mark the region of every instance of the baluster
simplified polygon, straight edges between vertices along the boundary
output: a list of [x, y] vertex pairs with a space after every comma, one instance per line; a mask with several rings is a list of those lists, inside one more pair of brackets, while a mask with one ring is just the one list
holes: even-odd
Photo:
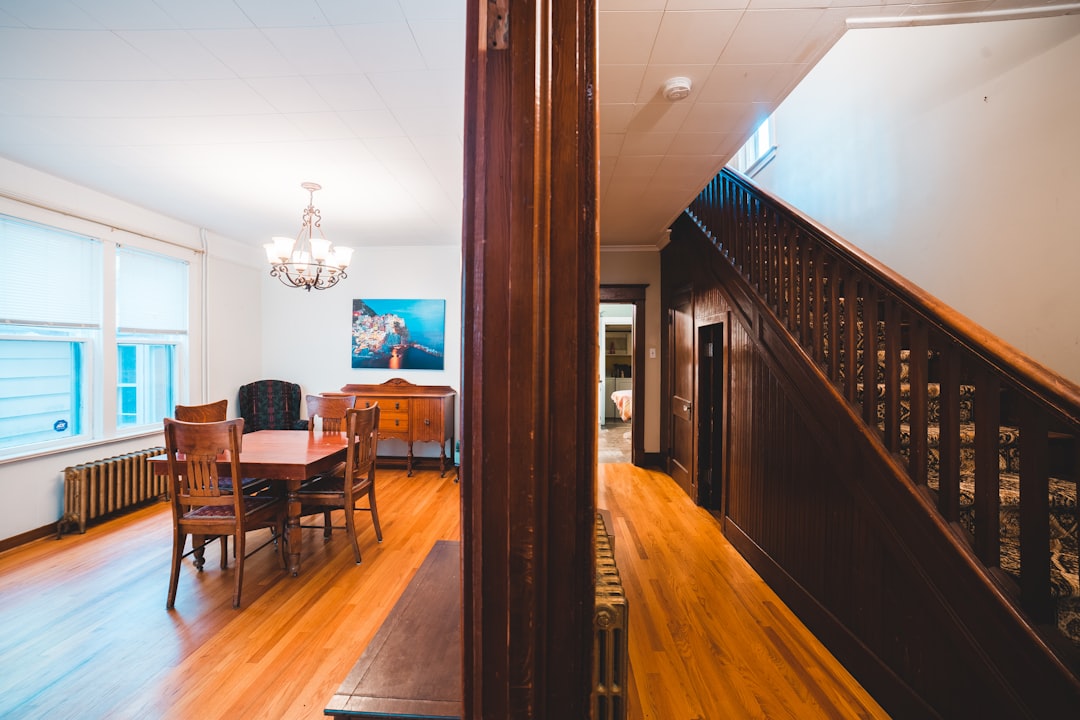
[[960, 448], [960, 358], [956, 345], [944, 339], [940, 354], [939, 413], [939, 435], [938, 508], [948, 522], [956, 522], [959, 518]]
[[801, 338], [801, 333], [799, 327], [798, 301], [799, 285], [798, 281], [800, 268], [797, 228], [789, 223], [784, 223], [787, 270], [787, 310], [788, 326], [791, 331]]
[[809, 239], [804, 232], [799, 231], [796, 236], [800, 257], [799, 301], [797, 309], [799, 332], [798, 337], [804, 349], [809, 348], [811, 341], [811, 322], [809, 308], [813, 292], [810, 285], [810, 275], [811, 251]]
[[1050, 592], [1050, 570], [1048, 428], [1046, 413], [1025, 398], [1021, 405], [1019, 439], [1020, 465], [1020, 578], [1022, 606], [1039, 622], [1052, 621], [1054, 614], [1054, 607]]
[[910, 390], [909, 397], [910, 408], [909, 415], [910, 440], [909, 473], [916, 486], [925, 486], [927, 478], [927, 427], [928, 337], [927, 324], [921, 317], [912, 317], [910, 324], [909, 377]]
[[857, 347], [858, 299], [858, 280], [854, 273], [845, 268], [843, 285], [845, 326], [844, 339], [844, 394], [848, 402], [854, 403], [856, 399], [856, 390], [857, 382], [856, 371], [858, 351]]
[[878, 288], [868, 280], [864, 280], [863, 321], [862, 331], [863, 341], [863, 421], [870, 428], [877, 429], [877, 410], [878, 398], [877, 391], [878, 317]]
[[1000, 423], [1000, 382], [997, 376], [981, 363], [976, 373], [975, 408], [975, 551], [987, 567], [998, 567], [1000, 563], [1000, 544], [999, 445]]
[[813, 243], [813, 314], [812, 318], [813, 328], [813, 356], [818, 365], [823, 365], [825, 361], [825, 328], [824, 323], [825, 267], [825, 254], [823, 245], [815, 239]]
[[884, 375], [885, 387], [884, 442], [891, 452], [900, 452], [900, 373], [899, 358], [902, 328], [900, 305], [891, 295], [886, 299], [885, 312], [885, 366]]
[[839, 262], [834, 256], [830, 256], [828, 266], [828, 287], [829, 291], [828, 306], [828, 317], [829, 329], [828, 333], [829, 353], [829, 380], [835, 384], [839, 382], [840, 374], [840, 350], [842, 339], [839, 318], [840, 271]]

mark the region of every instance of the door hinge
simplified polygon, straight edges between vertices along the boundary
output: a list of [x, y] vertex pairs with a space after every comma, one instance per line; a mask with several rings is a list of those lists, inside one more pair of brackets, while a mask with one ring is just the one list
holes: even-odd
[[509, 0], [488, 0], [488, 48], [500, 50], [509, 48], [509, 22], [508, 11]]

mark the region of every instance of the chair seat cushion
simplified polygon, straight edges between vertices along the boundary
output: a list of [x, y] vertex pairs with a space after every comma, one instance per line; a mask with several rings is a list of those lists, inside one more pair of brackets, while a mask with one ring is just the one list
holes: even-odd
[[328, 475], [324, 475], [314, 479], [302, 486], [298, 492], [301, 497], [306, 493], [316, 493], [320, 494], [333, 493], [344, 494], [344, 478], [339, 476]]
[[[222, 519], [235, 517], [234, 506], [230, 505], [218, 505], [196, 506], [184, 513], [184, 519]], [[263, 496], [244, 496], [245, 513], [250, 514], [278, 502], [278, 498]]]

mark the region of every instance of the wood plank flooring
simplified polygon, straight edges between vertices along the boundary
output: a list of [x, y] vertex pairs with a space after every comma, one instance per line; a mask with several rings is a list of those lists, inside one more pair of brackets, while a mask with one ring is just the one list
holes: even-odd
[[[343, 530], [324, 543], [319, 529], [305, 529], [301, 575], [289, 578], [269, 547], [246, 560], [242, 608], [231, 608], [233, 569], [219, 571], [217, 547], [209, 551], [206, 571], [199, 573], [185, 560], [174, 613], [165, 610], [171, 537], [169, 510], [163, 502], [89, 529], [86, 534], [39, 540], [0, 554], [0, 718], [186, 718], [317, 718], [436, 540], [459, 538], [459, 485], [435, 472], [380, 470], [378, 496], [385, 541], [377, 544], [368, 517], [357, 515], [363, 563], [356, 567]], [[785, 608], [720, 535], [715, 519], [692, 505], [667, 476], [620, 464], [600, 465], [599, 504], [612, 510], [617, 559], [630, 602], [630, 720], [677, 720], [745, 718], [883, 718], [882, 711]]]

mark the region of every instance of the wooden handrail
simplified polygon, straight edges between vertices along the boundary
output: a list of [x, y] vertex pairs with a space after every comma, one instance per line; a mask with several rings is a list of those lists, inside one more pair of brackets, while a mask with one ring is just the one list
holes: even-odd
[[705, 208], [723, 199], [714, 187], [718, 182], [738, 185], [754, 196], [754, 202], [786, 216], [830, 251], [855, 266], [877, 285], [889, 287], [892, 294], [932, 324], [946, 330], [954, 340], [1003, 374], [1010, 376], [1018, 387], [1056, 412], [1068, 417], [1070, 423], [1080, 423], [1080, 386], [1045, 366], [960, 313], [781, 199], [766, 194], [749, 178], [725, 167], [691, 204], [686, 210], [697, 224], [711, 236], [715, 228], [701, 220], [706, 216]]

